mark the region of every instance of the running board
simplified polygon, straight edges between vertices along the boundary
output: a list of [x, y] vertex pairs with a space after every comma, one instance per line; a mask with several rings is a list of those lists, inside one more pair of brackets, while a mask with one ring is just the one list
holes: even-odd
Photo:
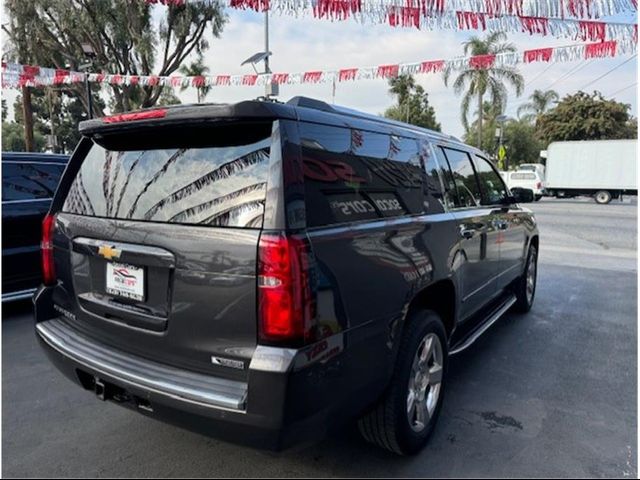
[[498, 320], [502, 317], [517, 300], [515, 295], [510, 295], [505, 301], [484, 323], [475, 330], [465, 339], [454, 347], [449, 353], [451, 355], [457, 354], [463, 351], [469, 347], [479, 338]]

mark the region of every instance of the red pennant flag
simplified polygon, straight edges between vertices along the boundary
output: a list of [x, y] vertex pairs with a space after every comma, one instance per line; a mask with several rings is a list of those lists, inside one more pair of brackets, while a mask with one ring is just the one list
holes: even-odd
[[276, 74], [272, 74], [271, 81], [275, 84], [283, 84], [287, 82], [289, 77], [289, 73], [274, 73]]
[[139, 76], [130, 76], [129, 81], [130, 85], [138, 85], [139, 83]]
[[445, 66], [445, 60], [438, 60], [436, 61], [426, 61], [421, 63], [420, 70], [421, 73], [435, 73], [443, 71]]
[[528, 63], [540, 61], [548, 62], [551, 60], [553, 53], [553, 48], [543, 48], [539, 49], [528, 50], [524, 52], [524, 62]]
[[57, 84], [61, 84], [64, 83], [65, 79], [69, 76], [70, 72], [67, 70], [60, 69], [56, 69], [55, 71], [53, 83], [57, 85]]
[[218, 75], [216, 78], [215, 85], [220, 86], [226, 85], [230, 85], [230, 75]]
[[489, 54], [485, 55], [481, 55], [473, 56], [469, 58], [469, 66], [474, 69], [487, 69], [493, 66], [497, 55]]
[[248, 75], [244, 75], [242, 78], [242, 85], [251, 86], [255, 85], [257, 81], [258, 77], [259, 76], [254, 74], [250, 74]]
[[547, 35], [548, 31], [549, 19], [541, 17], [520, 17], [520, 21], [522, 26], [522, 30], [532, 35], [537, 34]]
[[355, 80], [357, 75], [358, 69], [356, 68], [350, 68], [346, 69], [341, 69], [339, 72], [338, 80], [339, 82], [351, 80]]
[[304, 73], [302, 81], [304, 83], [318, 83], [321, 79], [323, 71], [310, 71]]
[[205, 84], [205, 80], [204, 76], [195, 76], [191, 79], [191, 83], [193, 87], [203, 87]]
[[393, 65], [384, 65], [378, 66], [376, 77], [389, 78], [397, 77], [399, 73], [399, 64]]
[[159, 77], [157, 76], [149, 76], [147, 82], [148, 85], [151, 86], [157, 86], [159, 83]]
[[585, 48], [585, 59], [597, 58], [610, 57], [615, 57], [617, 50], [617, 41], [606, 41], [598, 43], [587, 44]]
[[579, 38], [583, 40], [596, 41], [602, 42], [605, 41], [606, 35], [606, 23], [601, 22], [587, 21], [579, 21], [579, 30], [580, 28]]

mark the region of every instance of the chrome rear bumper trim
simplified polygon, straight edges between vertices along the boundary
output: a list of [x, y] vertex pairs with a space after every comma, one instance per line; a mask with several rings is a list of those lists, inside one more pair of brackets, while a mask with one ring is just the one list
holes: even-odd
[[224, 379], [180, 369], [151, 361], [107, 347], [78, 333], [61, 319], [54, 319], [36, 324], [36, 329], [40, 337], [54, 350], [95, 372], [112, 378], [117, 381], [178, 400], [202, 406], [244, 413], [246, 407], [247, 389], [246, 383]]

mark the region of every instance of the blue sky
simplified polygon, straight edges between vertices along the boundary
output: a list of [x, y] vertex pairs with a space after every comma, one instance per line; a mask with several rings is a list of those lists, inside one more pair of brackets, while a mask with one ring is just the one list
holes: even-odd
[[[370, 66], [435, 59], [446, 59], [461, 55], [463, 42], [471, 36], [482, 32], [422, 31], [414, 29], [394, 28], [384, 25], [364, 25], [351, 21], [340, 22], [272, 15], [270, 19], [270, 46], [274, 54], [270, 63], [273, 72], [288, 72]], [[631, 104], [633, 116], [637, 116], [637, 86], [630, 87], [637, 79], [637, 58], [632, 60], [598, 82], [588, 85], [591, 81], [625, 61], [630, 56], [622, 56], [611, 59], [557, 64], [552, 66], [542, 63], [521, 66], [520, 70], [527, 83], [523, 97], [510, 96], [506, 114], [515, 116], [518, 107], [536, 89], [545, 89], [551, 86], [561, 95], [574, 92], [586, 86], [588, 91], [599, 90], [608, 98], [613, 94], [616, 100]], [[209, 38], [211, 47], [206, 53], [205, 61], [212, 74], [239, 74], [253, 72], [250, 66], [241, 67], [240, 63], [254, 53], [262, 50], [264, 41], [263, 14], [229, 9], [228, 21], [220, 39]], [[335, 103], [377, 114], [381, 113], [395, 101], [388, 93], [388, 84], [383, 79], [337, 83]], [[441, 74], [417, 75], [417, 80], [426, 90], [444, 131], [460, 137], [463, 133], [459, 110], [460, 99], [443, 82]], [[210, 92], [205, 101], [214, 102], [231, 102], [254, 98], [263, 94], [263, 87], [219, 87]], [[284, 101], [296, 95], [304, 95], [332, 102], [332, 84], [314, 85], [281, 85], [279, 98]], [[577, 43], [569, 40], [523, 34], [511, 34], [510, 39], [520, 50]], [[189, 89], [184, 92], [177, 92], [183, 102], [194, 102], [196, 98], [195, 90]], [[626, 15], [615, 20], [633, 22], [635, 17]], [[16, 93], [3, 91], [11, 104]], [[162, 6], [157, 6], [156, 16], [161, 13]], [[575, 72], [558, 81], [573, 69]]]

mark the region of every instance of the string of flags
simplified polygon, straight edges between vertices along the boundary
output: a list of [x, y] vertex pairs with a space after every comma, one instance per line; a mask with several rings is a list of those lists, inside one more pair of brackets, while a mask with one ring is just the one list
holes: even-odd
[[612, 22], [594, 20], [604, 17], [624, 13], [637, 13], [637, 0], [142, 0], [149, 4], [163, 4], [169, 6], [180, 6], [188, 3], [212, 5], [216, 4], [235, 9], [262, 11], [268, 10], [276, 14], [298, 17], [311, 17], [333, 21], [353, 20], [364, 24], [387, 24], [393, 27], [410, 27], [428, 30], [466, 30], [499, 31], [511, 33], [525, 32], [531, 34], [586, 41], [621, 40], [637, 34], [637, 23]]
[[268, 10], [290, 14], [299, 14], [306, 12], [336, 20], [342, 20], [351, 15], [359, 15], [398, 8], [419, 8], [424, 15], [435, 15], [447, 12], [465, 11], [493, 15], [506, 15], [587, 19], [594, 19], [637, 10], [637, 0], [143, 0], [149, 4], [160, 4], [168, 6], [182, 6], [187, 4], [224, 5], [234, 8], [249, 9], [260, 11]]
[[1, 71], [2, 88], [12, 88], [67, 85], [84, 82], [86, 75], [89, 82], [107, 85], [127, 85], [185, 87], [259, 86], [271, 83], [283, 85], [328, 83], [380, 79], [386, 79], [405, 74], [414, 75], [439, 73], [446, 69], [459, 70], [466, 68], [486, 69], [494, 66], [500, 67], [539, 62], [568, 62], [590, 59], [605, 58], [635, 53], [637, 49], [637, 42], [631, 38], [624, 42], [612, 41], [533, 49], [520, 52], [454, 58], [446, 60], [440, 59], [417, 62], [380, 65], [369, 67], [355, 67], [327, 70], [316, 70], [301, 72], [282, 72], [267, 74], [241, 74], [237, 75], [223, 74], [200, 76], [168, 76], [103, 73], [87, 73], [68, 70], [25, 65], [13, 63], [3, 63]]

